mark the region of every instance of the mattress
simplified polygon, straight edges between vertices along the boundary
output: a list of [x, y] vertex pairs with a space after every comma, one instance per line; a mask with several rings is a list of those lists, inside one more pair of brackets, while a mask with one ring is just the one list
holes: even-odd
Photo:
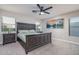
[[29, 35], [36, 35], [41, 33], [18, 33], [18, 36], [22, 41], [26, 42], [26, 36]]

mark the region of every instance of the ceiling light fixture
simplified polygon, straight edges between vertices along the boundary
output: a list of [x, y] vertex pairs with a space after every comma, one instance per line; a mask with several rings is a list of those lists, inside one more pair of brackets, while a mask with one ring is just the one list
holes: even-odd
[[40, 12], [39, 15], [41, 15], [46, 14], [44, 12]]

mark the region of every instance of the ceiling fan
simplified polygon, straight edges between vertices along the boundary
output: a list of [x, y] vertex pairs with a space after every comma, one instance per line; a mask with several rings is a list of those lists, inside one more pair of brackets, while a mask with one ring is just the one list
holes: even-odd
[[44, 9], [44, 6], [40, 6], [38, 3], [37, 6], [39, 9], [40, 10], [32, 10], [33, 13], [35, 13], [39, 12], [39, 15], [45, 14], [49, 14], [51, 13], [46, 11], [54, 7], [50, 6], [50, 7]]

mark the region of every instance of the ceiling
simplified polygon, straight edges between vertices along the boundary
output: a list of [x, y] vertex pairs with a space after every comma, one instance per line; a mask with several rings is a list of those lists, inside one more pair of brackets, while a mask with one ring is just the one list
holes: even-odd
[[32, 17], [36, 19], [41, 19], [53, 17], [57, 15], [63, 14], [66, 13], [77, 10], [79, 10], [79, 4], [42, 4], [40, 5], [45, 7], [43, 8], [46, 8], [50, 6], [53, 6], [53, 8], [47, 11], [51, 13], [49, 14], [40, 15], [37, 13], [32, 13], [32, 10], [37, 9], [39, 8], [35, 5], [37, 4], [3, 4], [1, 5], [0, 3], [0, 9], [12, 12], [23, 14], [27, 16]]

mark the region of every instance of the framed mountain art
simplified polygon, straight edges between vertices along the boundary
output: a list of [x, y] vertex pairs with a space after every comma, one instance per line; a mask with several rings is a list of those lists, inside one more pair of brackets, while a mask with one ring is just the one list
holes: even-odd
[[64, 19], [50, 19], [52, 20], [48, 20], [47, 23], [46, 27], [50, 29], [63, 29], [64, 25]]

